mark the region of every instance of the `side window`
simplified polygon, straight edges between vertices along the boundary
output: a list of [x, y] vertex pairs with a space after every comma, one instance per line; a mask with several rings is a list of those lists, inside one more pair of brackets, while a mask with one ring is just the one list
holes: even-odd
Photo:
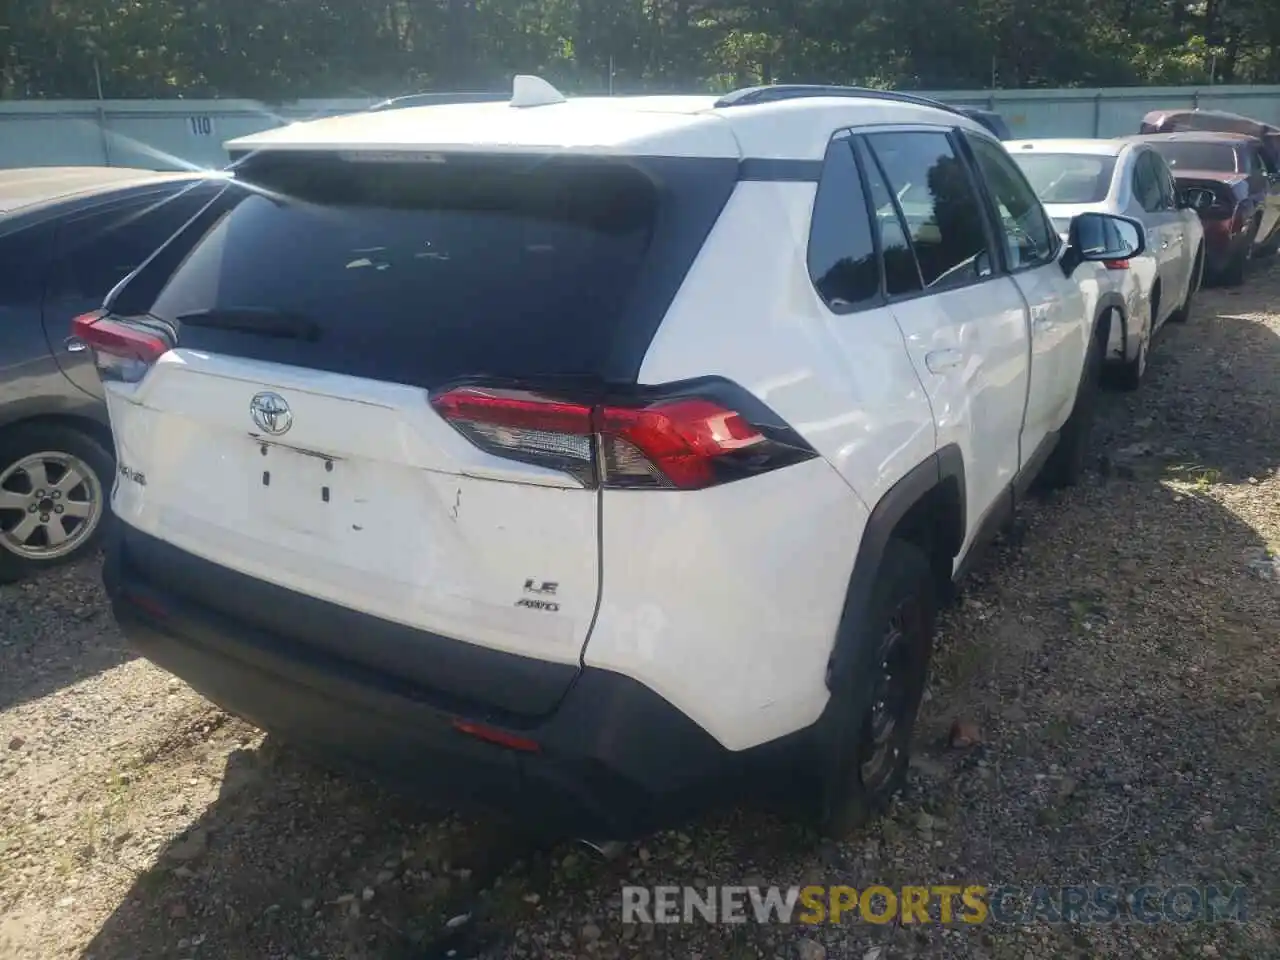
[[165, 193], [108, 205], [63, 221], [58, 225], [58, 240], [49, 291], [55, 298], [100, 300], [121, 280], [134, 270], [165, 242], [211, 198], [211, 191], [200, 188], [177, 194]]
[[880, 282], [871, 225], [861, 180], [848, 138], [832, 142], [828, 149], [814, 203], [808, 249], [808, 267], [813, 284], [824, 301], [834, 312], [847, 312], [879, 298]]
[[1256, 175], [1267, 173], [1260, 151], [1251, 148], [1247, 150], [1249, 161], [1249, 173]]
[[968, 140], [972, 148], [977, 165], [986, 183], [995, 207], [1007, 253], [1009, 268], [1015, 270], [1042, 265], [1054, 261], [1058, 247], [1058, 237], [1037, 196], [1016, 164], [1003, 148], [981, 137], [971, 135]]
[[928, 132], [867, 134], [867, 141], [904, 216], [926, 290], [939, 290], [967, 285], [991, 275], [991, 263], [981, 209], [965, 165], [955, 153], [947, 134]]
[[1169, 167], [1161, 156], [1151, 151], [1148, 155], [1160, 189], [1162, 210], [1167, 211], [1173, 211], [1177, 209], [1177, 190], [1175, 181]]
[[872, 209], [880, 242], [886, 294], [891, 297], [913, 294], [924, 288], [917, 262], [897, 203], [878, 164], [860, 139], [855, 146], [858, 158], [866, 174]]
[[0, 264], [4, 265], [0, 273], [0, 310], [9, 307], [39, 305], [43, 296], [48, 264], [53, 245], [54, 229], [50, 223], [44, 222], [21, 228], [0, 237]]
[[1149, 153], [1143, 152], [1137, 157], [1134, 172], [1134, 182], [1133, 186], [1134, 194], [1142, 208], [1148, 212], [1156, 212], [1160, 211], [1161, 197], [1160, 186], [1154, 172]]

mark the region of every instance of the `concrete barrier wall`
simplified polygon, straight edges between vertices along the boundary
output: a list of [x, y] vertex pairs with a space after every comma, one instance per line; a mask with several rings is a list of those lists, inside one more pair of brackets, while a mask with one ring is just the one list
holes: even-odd
[[[0, 167], [43, 165], [91, 165], [136, 166], [158, 169], [217, 168], [228, 162], [223, 143], [232, 138], [301, 120], [361, 110], [376, 101], [371, 99], [309, 100], [274, 107], [248, 100], [82, 101], [0, 101]], [[1202, 87], [968, 91], [936, 91], [925, 94], [948, 102], [988, 107], [1002, 113], [1016, 137], [1107, 137], [1137, 132], [1142, 115], [1153, 109], [1199, 107], [1228, 110], [1280, 125], [1280, 86], [1220, 86]]]

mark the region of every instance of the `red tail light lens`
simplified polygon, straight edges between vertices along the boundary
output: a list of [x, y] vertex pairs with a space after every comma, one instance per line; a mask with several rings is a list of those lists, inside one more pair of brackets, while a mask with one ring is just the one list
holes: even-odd
[[600, 485], [608, 488], [694, 490], [814, 457], [814, 451], [791, 429], [744, 396], [745, 406], [765, 415], [752, 417], [730, 402], [711, 396], [686, 395], [658, 399], [587, 404], [547, 398], [530, 392], [464, 386], [444, 393], [431, 401], [437, 412], [480, 448], [501, 457], [528, 462], [570, 473], [586, 486]]
[[738, 453], [755, 445], [767, 443], [766, 438], [739, 413], [708, 400], [692, 397], [638, 408], [606, 406], [599, 409], [603, 480], [609, 486], [671, 486], [681, 489], [694, 489], [714, 483], [716, 458]]
[[111, 318], [99, 311], [76, 316], [71, 322], [71, 336], [84, 344], [93, 351], [97, 368], [102, 379], [136, 383], [146, 372], [170, 347], [167, 337], [157, 331], [125, 321]]
[[1112, 260], [1104, 261], [1105, 268], [1109, 270], [1128, 270], [1130, 267], [1130, 261], [1126, 259], [1121, 259], [1119, 260]]
[[432, 399], [436, 411], [479, 448], [494, 455], [568, 472], [586, 485], [592, 481], [594, 473], [592, 411], [590, 406], [547, 400], [525, 391], [465, 387], [450, 391]]

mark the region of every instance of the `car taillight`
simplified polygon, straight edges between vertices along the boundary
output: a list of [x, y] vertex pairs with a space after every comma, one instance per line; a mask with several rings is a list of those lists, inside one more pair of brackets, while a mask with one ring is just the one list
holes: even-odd
[[1130, 266], [1130, 261], [1126, 259], [1119, 259], [1117, 260], [1110, 260], [1104, 261], [1104, 267], [1109, 270], [1115, 270], [1119, 271], [1128, 270]]
[[146, 372], [171, 346], [167, 337], [159, 331], [110, 317], [98, 310], [75, 317], [71, 324], [71, 336], [93, 351], [96, 366], [102, 379], [132, 383], [142, 379]]
[[470, 386], [455, 388], [435, 396], [431, 402], [439, 414], [478, 447], [492, 454], [567, 472], [587, 486], [629, 489], [693, 490], [760, 473], [816, 456], [812, 448], [776, 417], [731, 384], [717, 383], [711, 394], [741, 394], [741, 404], [716, 396], [689, 393], [655, 398], [613, 400], [589, 404], [548, 397], [530, 391]]

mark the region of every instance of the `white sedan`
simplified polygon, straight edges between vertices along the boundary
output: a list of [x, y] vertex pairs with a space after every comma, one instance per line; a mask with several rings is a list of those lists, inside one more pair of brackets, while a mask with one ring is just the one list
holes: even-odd
[[1049, 139], [1006, 142], [1005, 146], [1040, 197], [1059, 231], [1064, 233], [1072, 217], [1087, 211], [1119, 214], [1143, 223], [1146, 229], [1146, 251], [1138, 258], [1107, 263], [1099, 282], [1118, 292], [1126, 305], [1120, 324], [1113, 324], [1108, 355], [1124, 387], [1137, 388], [1144, 374], [1153, 336], [1167, 320], [1185, 320], [1202, 279], [1204, 263], [1203, 229], [1196, 211], [1183, 206], [1172, 175], [1161, 156], [1147, 145], [1118, 139]]

